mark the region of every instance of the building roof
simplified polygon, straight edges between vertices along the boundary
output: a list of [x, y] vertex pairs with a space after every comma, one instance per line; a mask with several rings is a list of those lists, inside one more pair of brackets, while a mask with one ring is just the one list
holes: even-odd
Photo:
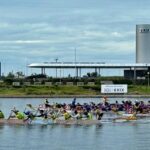
[[150, 64], [142, 63], [125, 63], [127, 64], [115, 63], [114, 64], [112, 63], [96, 62], [75, 62], [77, 63], [73, 62], [45, 62], [43, 63], [33, 63], [28, 65], [28, 67], [33, 68], [133, 68], [131, 67], [136, 68], [146, 68], [150, 67]]

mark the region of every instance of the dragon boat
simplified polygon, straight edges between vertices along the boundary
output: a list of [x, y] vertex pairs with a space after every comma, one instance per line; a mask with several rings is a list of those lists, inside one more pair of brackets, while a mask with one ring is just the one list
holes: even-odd
[[122, 115], [117, 117], [113, 119], [113, 122], [125, 122], [132, 121], [136, 121], [137, 119], [136, 115], [132, 114], [122, 114]]
[[14, 119], [0, 119], [0, 124], [3, 125], [1, 124], [6, 125], [51, 125], [55, 124], [62, 125], [99, 125], [101, 124], [99, 120], [63, 120], [57, 119], [53, 121], [54, 120], [48, 119], [35, 119], [31, 121], [30, 120], [24, 121], [26, 120], [20, 120], [16, 118], [12, 118]]

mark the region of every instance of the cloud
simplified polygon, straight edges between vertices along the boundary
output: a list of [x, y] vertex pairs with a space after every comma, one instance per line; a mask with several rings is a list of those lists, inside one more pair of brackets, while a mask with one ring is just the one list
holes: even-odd
[[125, 60], [134, 62], [135, 54], [135, 25], [139, 23], [146, 23], [149, 18], [148, 14], [150, 13], [149, 6], [150, 2], [144, 0], [144, 4], [141, 0], [138, 1], [138, 4], [136, 0], [131, 1], [127, 0], [125, 1], [105, 0], [106, 1], [88, 0], [84, 1], [78, 0], [71, 0], [73, 1], [65, 0], [58, 1], [46, 0], [43, 1], [39, 0], [24, 1], [16, 0], [10, 1], [6, 0], [0, 2], [0, 59], [18, 64], [25, 64], [25, 57], [32, 62], [52, 60], [56, 57], [64, 61], [74, 61], [74, 49], [77, 48], [78, 57], [78, 61], [98, 61], [105, 60], [103, 61], [123, 62]]
[[15, 41], [0, 41], [0, 44], [41, 44], [50, 43], [50, 41], [46, 40], [17, 40]]

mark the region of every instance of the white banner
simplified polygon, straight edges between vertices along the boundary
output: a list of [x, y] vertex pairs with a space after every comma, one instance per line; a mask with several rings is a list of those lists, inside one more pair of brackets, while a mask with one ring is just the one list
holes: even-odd
[[127, 86], [126, 84], [116, 84], [114, 85], [101, 85], [101, 93], [127, 93], [127, 89], [128, 91]]

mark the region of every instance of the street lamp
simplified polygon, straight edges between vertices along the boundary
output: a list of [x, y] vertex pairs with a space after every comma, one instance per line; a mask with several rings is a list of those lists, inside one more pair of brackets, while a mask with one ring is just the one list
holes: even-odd
[[148, 78], [148, 88], [149, 86], [149, 76], [150, 72], [147, 72]]

